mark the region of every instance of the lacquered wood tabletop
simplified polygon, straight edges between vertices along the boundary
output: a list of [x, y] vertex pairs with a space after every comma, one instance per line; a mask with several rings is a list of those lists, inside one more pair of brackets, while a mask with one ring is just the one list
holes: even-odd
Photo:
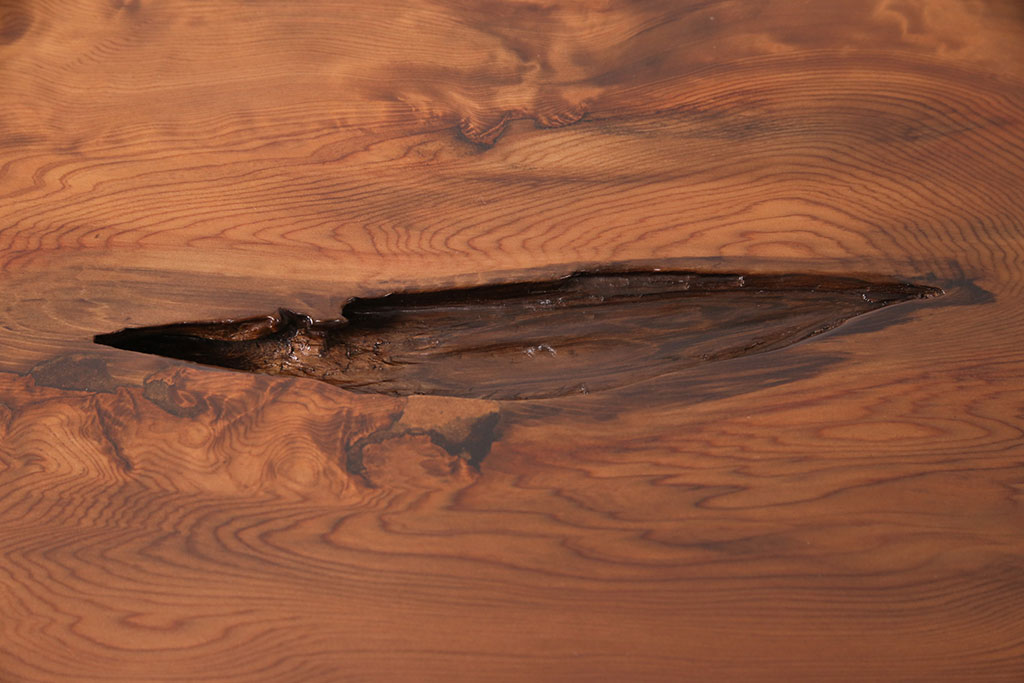
[[245, 2], [241, 0], [0, 0], [0, 681], [479, 681], [1024, 680], [1024, 4], [1016, 0], [529, 0]]

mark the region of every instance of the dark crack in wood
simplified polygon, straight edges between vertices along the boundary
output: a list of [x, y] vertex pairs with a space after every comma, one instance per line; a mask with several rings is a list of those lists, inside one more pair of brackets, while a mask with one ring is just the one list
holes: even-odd
[[355, 298], [344, 305], [341, 319], [321, 321], [288, 310], [258, 318], [207, 323], [186, 323], [124, 330], [95, 337], [97, 344], [250, 372], [313, 378], [351, 390], [396, 395], [429, 394], [490, 399], [536, 399], [588, 393], [637, 382], [687, 367], [777, 350], [834, 328], [852, 318], [897, 303], [934, 297], [942, 293], [938, 288], [890, 281], [803, 274], [753, 275], [650, 271], [579, 273], [557, 280], [434, 291], [397, 293], [375, 298]]

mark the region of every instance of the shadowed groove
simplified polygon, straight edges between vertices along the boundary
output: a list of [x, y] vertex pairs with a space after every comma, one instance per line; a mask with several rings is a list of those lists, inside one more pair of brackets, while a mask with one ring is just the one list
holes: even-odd
[[834, 328], [851, 318], [892, 304], [938, 296], [942, 290], [928, 286], [830, 276], [703, 274], [671, 271], [625, 272], [579, 273], [557, 280], [427, 292], [396, 293], [374, 299], [353, 299], [343, 306], [341, 319], [320, 321], [283, 309], [275, 316], [217, 323], [191, 323], [131, 329], [94, 337], [98, 344], [244, 371], [315, 378], [350, 390], [398, 395], [426, 394], [495, 399], [547, 398], [593, 392], [633, 383], [687, 367], [776, 350]]

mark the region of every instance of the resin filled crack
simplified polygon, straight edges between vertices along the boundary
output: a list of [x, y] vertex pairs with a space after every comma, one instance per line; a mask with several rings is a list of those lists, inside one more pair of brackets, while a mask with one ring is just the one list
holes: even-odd
[[941, 295], [939, 288], [895, 282], [814, 275], [746, 275], [656, 271], [579, 273], [557, 280], [423, 292], [409, 292], [348, 301], [337, 320], [321, 321], [287, 310], [259, 318], [206, 323], [186, 323], [130, 329], [94, 337], [98, 344], [244, 371], [315, 378], [350, 390], [398, 395], [424, 394], [497, 399], [547, 398], [609, 389], [687, 367], [779, 349], [833, 328], [854, 317], [892, 304]]

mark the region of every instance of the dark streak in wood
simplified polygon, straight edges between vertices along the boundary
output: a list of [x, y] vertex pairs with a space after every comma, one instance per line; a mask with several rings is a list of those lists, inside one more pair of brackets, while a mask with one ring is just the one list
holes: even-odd
[[99, 358], [92, 358], [75, 355], [68, 355], [58, 357], [36, 365], [29, 373], [37, 386], [53, 387], [68, 390], [98, 393], [110, 393], [116, 390], [118, 384], [110, 375], [105, 361]]
[[191, 395], [187, 392], [181, 391], [174, 383], [157, 378], [147, 378], [143, 385], [143, 396], [168, 413], [176, 417], [193, 418], [203, 413], [208, 407], [207, 403], [203, 397]]
[[98, 424], [104, 440], [108, 447], [113, 460], [120, 469], [126, 473], [134, 471], [134, 465], [129, 457], [125, 454], [120, 441], [116, 436], [114, 426], [118, 419], [105, 409], [100, 401], [95, 402], [95, 412]]
[[834, 328], [853, 317], [899, 302], [933, 297], [943, 292], [933, 287], [888, 281], [812, 275], [751, 275], [648, 271], [579, 273], [557, 280], [424, 292], [409, 292], [348, 301], [339, 320], [320, 321], [283, 309], [276, 316], [215, 323], [189, 323], [131, 329], [95, 337], [99, 344], [244, 371], [315, 378], [350, 390], [398, 395], [427, 394], [494, 399], [537, 399], [597, 391], [648, 379], [682, 368], [776, 350]]

